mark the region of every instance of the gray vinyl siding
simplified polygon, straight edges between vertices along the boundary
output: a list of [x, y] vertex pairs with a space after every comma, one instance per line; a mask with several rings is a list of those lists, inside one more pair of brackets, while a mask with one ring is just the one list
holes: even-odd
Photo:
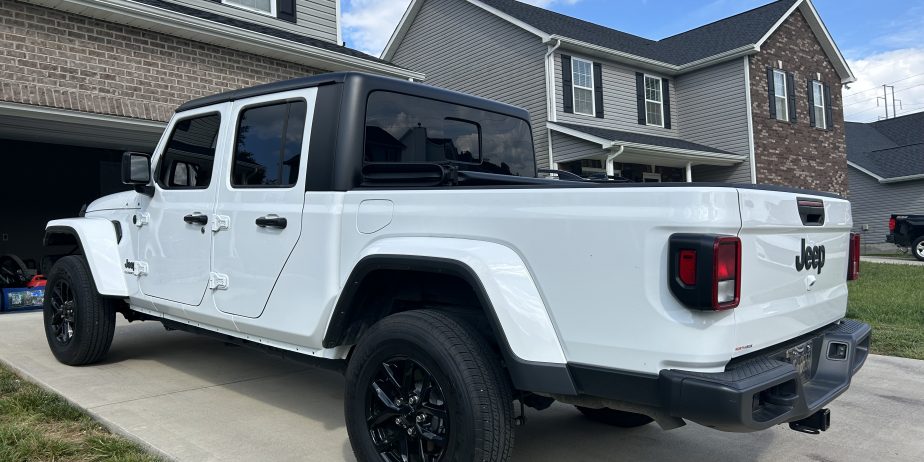
[[[670, 77], [670, 97], [672, 117], [672, 129], [654, 126], [642, 125], [638, 123], [636, 91], [636, 69], [619, 64], [570, 52], [555, 53], [555, 75], [557, 122], [577, 124], [675, 138], [679, 137], [677, 105], [677, 93], [674, 81]], [[587, 115], [564, 113], [563, 98], [561, 55], [563, 54], [599, 63], [602, 69], [602, 84], [604, 108], [604, 118], [599, 118]], [[658, 77], [667, 77], [655, 74], [649, 74]]]
[[217, 1], [203, 0], [166, 0], [174, 3], [187, 5], [205, 11], [213, 12], [225, 16], [292, 32], [334, 43], [337, 41], [337, 23], [336, 0], [296, 0], [296, 24], [265, 15], [221, 3]]
[[464, 1], [444, 0], [426, 0], [422, 6], [393, 57], [392, 61], [399, 66], [424, 73], [426, 77], [424, 83], [496, 100], [526, 109], [530, 111], [538, 168], [548, 168], [548, 136], [545, 124], [547, 116], [545, 92], [545, 71], [544, 58], [547, 48], [538, 37]]
[[602, 149], [600, 145], [567, 135], [555, 132], [552, 132], [552, 147], [553, 161], [557, 163], [561, 163], [589, 157], [602, 158], [606, 156], [607, 152]]
[[[683, 139], [740, 155], [749, 156], [749, 142], [747, 104], [747, 87], [744, 64], [741, 59], [728, 62], [679, 76], [673, 82], [679, 99], [676, 120], [680, 135]], [[746, 161], [733, 167], [699, 166], [694, 169], [694, 181], [707, 181], [745, 183], [751, 183], [750, 163]]]
[[[924, 180], [885, 184], [881, 184], [874, 178], [852, 167], [848, 167], [849, 197], [852, 207], [854, 230], [861, 233], [863, 243], [875, 244], [885, 242], [885, 238], [888, 233], [888, 220], [892, 214], [924, 214]], [[868, 225], [869, 230], [863, 231], [863, 225]]]

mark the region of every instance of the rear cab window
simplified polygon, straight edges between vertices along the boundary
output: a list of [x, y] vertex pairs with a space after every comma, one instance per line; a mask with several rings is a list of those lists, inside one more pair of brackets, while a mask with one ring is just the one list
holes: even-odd
[[371, 92], [367, 101], [364, 153], [364, 164], [427, 163], [451, 163], [461, 170], [530, 177], [536, 177], [536, 170], [530, 126], [525, 120], [492, 112], [431, 99], [384, 91]]

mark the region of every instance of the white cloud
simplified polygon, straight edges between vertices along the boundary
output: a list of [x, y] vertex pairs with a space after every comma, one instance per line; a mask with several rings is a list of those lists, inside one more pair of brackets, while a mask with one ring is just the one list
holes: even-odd
[[[861, 59], [847, 61], [859, 81], [850, 85], [852, 89], [843, 91], [845, 115], [846, 120], [864, 122], [874, 121], [885, 116], [884, 101], [876, 99], [883, 97], [882, 84], [894, 85], [896, 99], [901, 101], [901, 107], [897, 111], [899, 116], [924, 110], [924, 48], [906, 48], [869, 55]], [[891, 88], [888, 92], [890, 118], [892, 114]]]
[[[344, 9], [341, 17], [344, 39], [349, 47], [377, 56], [382, 52], [390, 37], [407, 8], [411, 0], [346, 0], [343, 5]], [[523, 0], [524, 2], [545, 8], [557, 4], [572, 5], [581, 0]]]

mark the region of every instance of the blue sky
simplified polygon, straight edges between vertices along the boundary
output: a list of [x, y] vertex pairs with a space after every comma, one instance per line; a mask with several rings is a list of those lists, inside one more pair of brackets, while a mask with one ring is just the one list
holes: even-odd
[[[882, 94], [881, 84], [894, 83], [896, 95], [904, 109], [898, 115], [924, 110], [924, 0], [814, 0], [814, 4], [858, 79], [844, 95], [847, 120], [872, 121], [884, 115], [884, 110], [876, 105], [876, 97]], [[652, 39], [659, 39], [769, 3], [765, 0], [531, 0], [527, 2], [565, 14]], [[342, 0], [344, 37], [348, 46], [378, 55], [407, 6], [409, 0]]]

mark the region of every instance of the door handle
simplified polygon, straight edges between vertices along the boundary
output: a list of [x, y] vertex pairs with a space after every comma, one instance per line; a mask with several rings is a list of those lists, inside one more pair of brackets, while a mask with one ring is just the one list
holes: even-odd
[[258, 227], [265, 228], [269, 227], [271, 228], [284, 229], [287, 225], [287, 219], [273, 215], [268, 215], [263, 217], [257, 218], [255, 222]]
[[194, 213], [185, 216], [183, 218], [185, 222], [190, 224], [205, 225], [208, 223], [208, 216], [203, 214], [198, 213]]

